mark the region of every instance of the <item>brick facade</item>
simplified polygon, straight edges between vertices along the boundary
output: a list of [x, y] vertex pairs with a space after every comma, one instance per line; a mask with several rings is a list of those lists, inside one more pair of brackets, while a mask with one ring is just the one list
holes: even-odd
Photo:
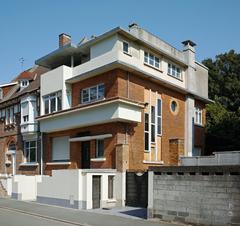
[[[139, 170], [145, 170], [149, 167], [150, 163], [143, 163], [143, 160], [147, 160], [151, 157], [163, 162], [166, 165], [173, 165], [178, 163], [173, 161], [170, 144], [172, 139], [181, 140], [182, 145], [178, 145], [178, 156], [184, 153], [183, 144], [184, 146], [185, 122], [185, 95], [169, 89], [161, 85], [143, 78], [138, 75], [119, 69], [116, 69], [79, 82], [72, 85], [72, 100], [73, 106], [79, 105], [81, 97], [81, 89], [104, 83], [105, 87], [105, 99], [116, 97], [122, 97], [143, 103], [147, 103], [148, 99], [145, 94], [147, 92], [152, 95], [157, 94], [162, 100], [162, 135], [158, 137], [159, 153], [157, 158], [152, 151], [148, 153], [144, 152], [144, 112], [147, 108], [142, 111], [142, 123], [126, 123], [120, 122], [105, 124], [53, 133], [45, 134], [44, 146], [45, 154], [45, 158], [44, 162], [52, 162], [51, 151], [52, 138], [60, 136], [65, 136], [76, 137], [78, 133], [89, 132], [89, 134], [94, 135], [109, 133], [113, 134], [112, 138], [108, 138], [104, 141], [104, 145], [106, 161], [100, 162], [95, 162], [91, 161], [91, 168], [117, 168], [120, 163], [116, 163], [116, 146], [118, 151], [125, 150], [126, 153], [122, 156], [118, 154], [117, 159], [128, 159], [128, 161], [124, 166], [120, 164], [120, 168], [124, 167], [134, 171]], [[52, 169], [70, 169], [81, 168], [81, 142], [71, 142], [70, 147], [70, 165], [45, 165], [44, 169], [47, 174], [50, 174]], [[96, 140], [91, 140], [91, 158], [95, 158]], [[171, 105], [172, 100], [177, 103], [177, 107], [176, 112], [172, 112]], [[199, 136], [202, 136], [203, 131], [199, 131]], [[151, 144], [153, 150], [155, 144]]]

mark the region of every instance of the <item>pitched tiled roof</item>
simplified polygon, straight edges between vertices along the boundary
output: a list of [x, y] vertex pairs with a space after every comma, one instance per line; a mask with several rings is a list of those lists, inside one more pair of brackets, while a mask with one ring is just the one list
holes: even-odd
[[34, 91], [39, 89], [40, 85], [40, 76], [44, 73], [48, 71], [48, 69], [44, 67], [40, 66], [36, 66], [31, 69], [22, 73], [17, 77], [13, 80], [16, 81], [23, 79], [29, 79], [34, 81], [30, 81], [29, 85], [25, 88], [21, 90], [20, 89], [19, 84], [14, 85], [10, 91], [8, 93], [0, 102], [1, 103], [12, 100], [25, 94], [30, 93]]

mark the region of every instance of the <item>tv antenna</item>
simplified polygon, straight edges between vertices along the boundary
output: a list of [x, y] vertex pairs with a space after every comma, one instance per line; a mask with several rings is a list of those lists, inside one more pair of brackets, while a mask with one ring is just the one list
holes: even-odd
[[21, 64], [21, 71], [23, 71], [23, 67], [25, 59], [24, 59], [22, 56], [19, 60]]

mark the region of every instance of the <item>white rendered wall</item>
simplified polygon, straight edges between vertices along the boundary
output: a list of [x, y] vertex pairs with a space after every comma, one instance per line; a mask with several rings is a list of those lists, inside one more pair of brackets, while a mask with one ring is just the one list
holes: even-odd
[[83, 109], [79, 111], [70, 113], [69, 114], [61, 115], [54, 117], [47, 118], [40, 121], [40, 132], [46, 132], [63, 130], [73, 128], [77, 128], [91, 125], [96, 124], [100, 124], [113, 121], [124, 121], [141, 122], [141, 107], [121, 102], [114, 102], [91, 108], [87, 109]]
[[36, 200], [37, 190], [37, 183], [41, 182], [41, 176], [38, 175], [34, 176], [19, 175], [15, 175], [12, 179], [12, 194], [13, 194], [17, 195], [18, 199], [23, 200]]
[[45, 114], [44, 113], [44, 105], [43, 98], [44, 96], [55, 92], [62, 91], [62, 109], [66, 109], [70, 107], [69, 98], [68, 100], [67, 93], [71, 92], [71, 87], [67, 85], [66, 86], [65, 80], [71, 78], [72, 76], [72, 68], [71, 68], [67, 66], [63, 65], [46, 73], [41, 76], [41, 103], [41, 115]]

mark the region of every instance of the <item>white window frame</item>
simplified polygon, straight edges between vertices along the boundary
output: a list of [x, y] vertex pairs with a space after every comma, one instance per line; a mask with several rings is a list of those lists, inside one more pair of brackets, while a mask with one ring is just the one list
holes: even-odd
[[[103, 83], [93, 86], [85, 88], [81, 90], [81, 104], [85, 104], [95, 102], [99, 100], [103, 100], [105, 97], [105, 87], [104, 83]], [[96, 88], [97, 92], [96, 95], [96, 99], [92, 100], [91, 101], [91, 97], [90, 90], [94, 88]], [[104, 93], [102, 97], [99, 97], [99, 87], [102, 86], [104, 87]], [[83, 92], [86, 91], [87, 91], [88, 95], [88, 97], [86, 101], [83, 98]]]
[[[144, 114], [144, 149], [147, 153], [148, 151], [149, 153], [151, 144], [150, 139], [150, 129], [149, 131], [150, 123], [150, 114], [146, 112]], [[148, 115], [148, 123], [147, 121], [148, 127], [146, 131], [145, 127], [146, 122], [146, 118], [145, 116]], [[148, 140], [145, 139], [145, 134], [148, 134]], [[146, 141], [148, 145], [148, 149], [145, 148], [145, 145]]]
[[168, 62], [168, 69], [167, 74], [177, 79], [182, 80], [183, 80], [182, 73], [182, 69], [178, 66], [170, 62]]
[[[161, 65], [161, 61], [159, 57], [156, 56], [156, 55], [146, 51], [144, 51], [144, 64], [148, 65], [149, 66], [157, 69], [160, 70]], [[151, 55], [154, 58], [150, 58]], [[151, 62], [151, 61], [153, 61], [152, 65]], [[157, 65], [159, 66], [156, 66]]]
[[[128, 54], [126, 55], [131, 55], [130, 46], [129, 42], [125, 41], [123, 41], [122, 44], [122, 49], [123, 53]], [[128, 51], [125, 51], [124, 48], [124, 44], [127, 44], [128, 48]]]
[[[157, 115], [156, 113], [157, 121], [157, 135], [161, 136], [162, 134], [162, 100], [163, 99], [159, 98], [157, 100]], [[160, 109], [161, 109], [160, 116], [158, 111], [159, 105], [159, 100], [160, 102], [160, 106], [161, 104]], [[159, 130], [159, 121], [160, 123], [160, 134], [159, 132], [158, 128]]]
[[194, 124], [199, 125], [201, 125], [202, 127], [203, 123], [203, 110], [201, 108], [197, 107], [195, 107], [194, 122]]
[[[43, 96], [43, 102], [44, 110], [44, 114], [50, 114], [55, 112], [60, 111], [62, 110], [62, 92], [60, 91], [59, 91]], [[55, 100], [55, 110], [53, 111], [51, 111], [51, 102], [54, 98]], [[45, 102], [48, 101], [48, 113], [45, 112]], [[61, 100], [61, 108], [59, 109], [57, 108], [59, 108], [58, 104], [58, 100], [59, 96]]]
[[[35, 142], [35, 147], [34, 145], [35, 151], [35, 162], [33, 163], [37, 162], [37, 142], [38, 144], [37, 140], [27, 140], [25, 141], [24, 142], [24, 162], [27, 163], [32, 163], [34, 162], [30, 161], [31, 157], [31, 151], [30, 153], [31, 148], [30, 146], [30, 142]], [[29, 154], [27, 158], [27, 149]], [[28, 148], [27, 146], [28, 143]]]

